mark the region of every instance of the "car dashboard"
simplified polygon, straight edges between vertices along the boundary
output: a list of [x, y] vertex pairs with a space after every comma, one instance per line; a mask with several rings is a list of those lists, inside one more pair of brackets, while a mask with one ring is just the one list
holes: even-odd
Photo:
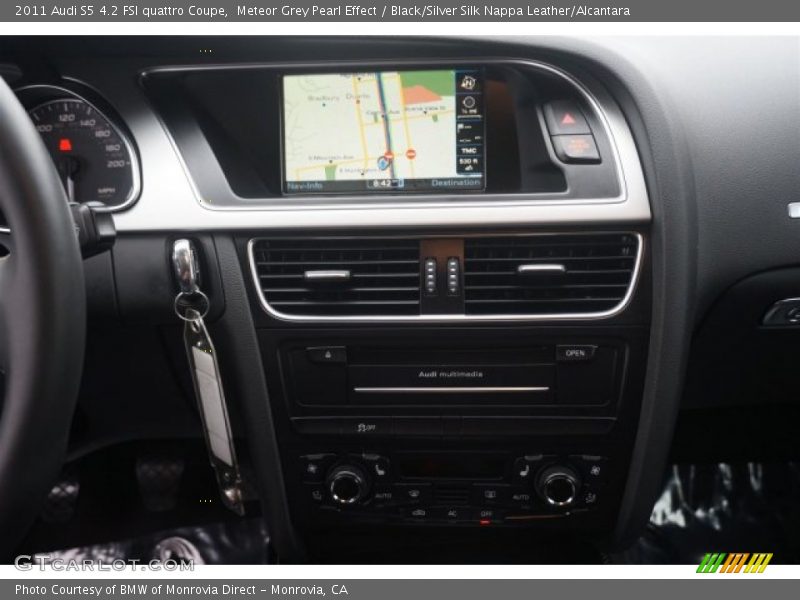
[[[68, 48], [65, 38], [0, 40], [0, 66], [43, 137], [71, 199], [112, 214], [117, 234], [112, 250], [85, 260], [90, 326], [85, 373], [71, 444], [73, 458], [123, 441], [194, 438], [202, 434], [174, 303], [181, 286], [170, 263], [179, 240], [192, 245], [231, 420], [230, 428], [243, 465], [245, 500], [263, 514], [277, 555], [284, 560], [332, 561], [354, 552], [442, 539], [533, 543], [537, 538], [575, 536], [612, 548], [624, 546], [640, 534], [659, 492], [680, 412], [791, 402], [792, 368], [775, 368], [779, 383], [764, 392], [754, 355], [774, 355], [793, 340], [792, 303], [762, 321], [772, 305], [797, 296], [797, 222], [789, 216], [800, 178], [794, 164], [800, 152], [797, 119], [781, 120], [798, 107], [798, 51], [789, 39], [755, 40], [745, 50], [728, 40], [511, 38], [132, 38], [86, 38]], [[721, 338], [740, 351], [724, 360]], [[725, 384], [732, 363], [741, 378]]]

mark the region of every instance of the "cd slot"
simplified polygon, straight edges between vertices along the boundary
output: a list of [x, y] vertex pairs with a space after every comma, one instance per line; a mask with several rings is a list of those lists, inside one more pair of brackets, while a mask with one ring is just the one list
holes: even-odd
[[516, 404], [547, 404], [553, 402], [554, 382], [554, 366], [546, 364], [524, 364], [520, 365], [495, 365], [487, 366], [465, 365], [367, 366], [349, 366], [348, 371], [349, 400], [351, 404], [369, 405], [382, 404], [472, 404], [489, 404], [493, 405]]
[[548, 387], [358, 387], [354, 389], [354, 393], [391, 393], [406, 394], [423, 393], [437, 393], [441, 394], [456, 393], [515, 393], [538, 392], [546, 392], [551, 389]]

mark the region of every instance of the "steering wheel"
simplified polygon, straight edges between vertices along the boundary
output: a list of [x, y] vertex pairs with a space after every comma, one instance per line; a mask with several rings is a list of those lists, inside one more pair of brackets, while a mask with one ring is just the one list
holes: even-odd
[[86, 325], [86, 304], [82, 260], [74, 225], [63, 188], [51, 159], [28, 115], [6, 83], [0, 77], [0, 209], [11, 232], [2, 240], [10, 252], [0, 260], [0, 366], [5, 376], [4, 396], [0, 396], [0, 562], [14, 550], [36, 517], [48, 491], [56, 481], [63, 461], [82, 372]]

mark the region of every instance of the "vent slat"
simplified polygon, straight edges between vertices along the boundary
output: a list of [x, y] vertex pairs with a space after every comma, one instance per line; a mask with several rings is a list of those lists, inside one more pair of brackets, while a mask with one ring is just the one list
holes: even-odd
[[329, 266], [354, 266], [375, 265], [379, 266], [390, 265], [411, 265], [418, 264], [418, 260], [340, 260], [333, 258], [329, 260], [285, 261], [256, 261], [258, 267], [290, 266], [311, 267], [316, 267], [322, 265]]
[[370, 301], [366, 300], [330, 301], [318, 301], [314, 300], [306, 301], [299, 300], [297, 301], [275, 301], [270, 303], [276, 306], [325, 306], [329, 307], [334, 306], [381, 306], [404, 305], [415, 305], [419, 303], [415, 300], [399, 301], [384, 301], [376, 300]]
[[476, 262], [486, 263], [490, 264], [495, 263], [517, 263], [521, 261], [532, 262], [533, 264], [540, 263], [558, 262], [562, 261], [566, 262], [573, 261], [579, 262], [586, 261], [599, 261], [603, 260], [610, 261], [633, 261], [635, 256], [607, 255], [583, 256], [560, 256], [556, 255], [550, 256], [542, 256], [530, 257], [515, 255], [508, 257], [477, 257], [465, 256], [465, 263]]
[[611, 296], [604, 298], [513, 298], [475, 298], [466, 301], [472, 304], [509, 304], [520, 303], [524, 304], [549, 303], [561, 302], [568, 303], [593, 302], [611, 302], [615, 301], [619, 302], [620, 296]]
[[[419, 272], [402, 272], [400, 273], [355, 273], [351, 274], [351, 279], [384, 279], [382, 278], [392, 279], [407, 278], [416, 280], [419, 276]], [[267, 274], [259, 274], [259, 278], [263, 280], [290, 279], [295, 279], [304, 280], [304, 273], [303, 270], [292, 273], [277, 274], [273, 273]]]
[[[630, 275], [630, 269], [599, 269], [595, 270], [589, 269], [569, 269], [569, 275]], [[465, 276], [469, 277], [484, 276], [507, 276], [515, 273], [515, 270], [506, 270], [504, 271], [477, 271], [465, 273]]]
[[[276, 239], [255, 241], [252, 249], [255, 269], [265, 300], [278, 311], [296, 316], [411, 316], [420, 314], [420, 292], [419, 241], [412, 239], [398, 239], [392, 240], [357, 238], [331, 239]], [[317, 283], [308, 282], [304, 276], [306, 270], [342, 270], [350, 271], [350, 279], [339, 282], [322, 281]]]
[[[379, 292], [383, 293], [400, 292], [407, 292], [418, 293], [419, 289], [418, 287], [376, 287], [372, 288], [368, 287], [358, 287], [350, 288], [349, 291], [354, 292]], [[270, 289], [270, 293], [308, 293], [318, 291], [308, 287], [280, 288], [273, 287]]]
[[627, 284], [571, 284], [558, 286], [552, 285], [526, 285], [522, 286], [506, 285], [471, 285], [469, 289], [478, 291], [485, 290], [516, 290], [545, 291], [570, 290], [608, 289], [627, 289]]
[[[522, 237], [477, 238], [465, 240], [464, 283], [466, 315], [519, 314], [585, 314], [609, 311], [623, 303], [632, 282], [638, 251], [638, 238], [629, 234], [590, 234], [586, 235], [549, 235]], [[562, 264], [565, 268], [564, 273], [518, 274], [517, 269], [521, 264]]]
[[301, 245], [293, 247], [282, 244], [278, 247], [274, 246], [259, 249], [258, 252], [265, 252], [274, 251], [284, 253], [307, 253], [322, 252], [326, 253], [335, 252], [352, 252], [356, 253], [380, 251], [381, 252], [408, 252], [410, 247], [404, 244], [392, 245], [386, 245], [391, 242], [381, 243], [373, 246], [367, 245], [362, 246], [350, 243], [348, 246], [336, 246], [331, 239], [329, 246], [328, 243], [315, 245]]
[[[574, 238], [570, 241], [557, 241], [562, 238], [559, 236], [557, 240], [543, 236], [538, 239], [528, 236], [529, 237], [511, 238], [496, 242], [490, 242], [478, 240], [470, 247], [474, 249], [494, 248], [506, 250], [510, 248], [525, 248], [527, 249], [539, 247], [556, 248], [574, 248], [589, 247], [594, 248], [612, 246], [616, 247], [620, 244], [614, 241], [600, 242], [596, 242], [581, 240]], [[629, 244], [635, 246], [635, 244]]]

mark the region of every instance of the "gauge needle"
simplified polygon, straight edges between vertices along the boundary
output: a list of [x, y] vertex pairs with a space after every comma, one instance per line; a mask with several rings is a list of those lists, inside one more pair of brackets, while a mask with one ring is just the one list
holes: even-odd
[[75, 182], [72, 174], [68, 174], [66, 178], [65, 185], [67, 196], [70, 203], [75, 202]]
[[80, 162], [74, 157], [64, 157], [60, 162], [60, 170], [62, 177], [64, 186], [69, 202], [76, 202], [76, 176], [80, 167]]

